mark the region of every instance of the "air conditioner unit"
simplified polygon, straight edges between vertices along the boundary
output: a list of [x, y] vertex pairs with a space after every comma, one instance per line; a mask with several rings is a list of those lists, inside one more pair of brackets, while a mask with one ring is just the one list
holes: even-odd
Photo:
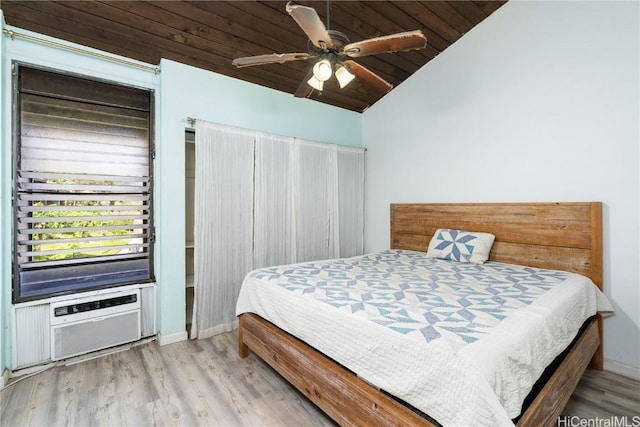
[[73, 299], [52, 300], [50, 307], [50, 330], [51, 360], [58, 360], [141, 339], [141, 306], [140, 289], [130, 289]]

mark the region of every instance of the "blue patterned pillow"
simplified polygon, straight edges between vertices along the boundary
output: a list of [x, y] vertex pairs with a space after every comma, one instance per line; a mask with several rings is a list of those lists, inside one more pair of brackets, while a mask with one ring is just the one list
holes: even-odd
[[489, 233], [470, 232], [466, 231], [449, 229], [438, 229], [434, 234], [429, 244], [427, 252], [427, 257], [451, 260], [467, 263], [481, 264], [487, 261], [495, 236]]

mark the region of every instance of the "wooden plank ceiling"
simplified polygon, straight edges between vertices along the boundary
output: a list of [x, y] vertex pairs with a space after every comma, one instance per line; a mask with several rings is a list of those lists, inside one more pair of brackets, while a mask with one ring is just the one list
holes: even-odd
[[[152, 64], [158, 64], [161, 57], [293, 94], [313, 63], [313, 59], [237, 69], [230, 63], [237, 57], [274, 53], [307, 52], [307, 37], [285, 10], [286, 1], [18, 1], [4, 0], [0, 3], [7, 24]], [[347, 34], [351, 42], [411, 30], [421, 30], [427, 38], [427, 47], [421, 50], [356, 58], [358, 62], [395, 86], [403, 81], [501, 6], [507, 0], [489, 1], [480, 0], [454, 1], [334, 1], [329, 3], [322, 1], [300, 1], [295, 3], [315, 8], [325, 25], [329, 6], [329, 28]], [[321, 93], [315, 91], [310, 97], [320, 102], [359, 112], [363, 111], [383, 96], [355, 81], [342, 90], [332, 78]]]

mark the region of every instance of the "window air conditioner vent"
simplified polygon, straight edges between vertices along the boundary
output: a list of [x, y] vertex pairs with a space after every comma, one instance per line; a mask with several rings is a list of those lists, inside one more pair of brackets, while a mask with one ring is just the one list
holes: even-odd
[[75, 299], [68, 299], [52, 302], [50, 311], [51, 337], [51, 360], [58, 360], [141, 339], [141, 315], [140, 290], [136, 289]]

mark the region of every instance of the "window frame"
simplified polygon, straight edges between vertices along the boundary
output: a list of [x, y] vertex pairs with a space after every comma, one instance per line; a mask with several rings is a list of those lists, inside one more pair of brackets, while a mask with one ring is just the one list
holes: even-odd
[[[155, 282], [155, 244], [156, 240], [155, 215], [155, 94], [154, 89], [67, 71], [17, 60], [13, 60], [11, 65], [12, 79], [11, 89], [12, 105], [11, 136], [12, 142], [11, 149], [12, 161], [11, 184], [12, 228], [11, 232], [12, 246], [11, 254], [12, 288], [12, 304], [48, 299], [55, 296], [72, 294], [100, 289], [106, 289], [129, 285]], [[24, 296], [20, 294], [21, 287], [20, 278], [18, 244], [18, 227], [19, 223], [18, 212], [18, 178], [22, 144], [21, 140], [22, 126], [21, 117], [22, 113], [20, 83], [20, 71], [25, 68], [52, 73], [62, 76], [82, 79], [88, 82], [92, 82], [113, 85], [147, 92], [149, 99], [148, 143], [149, 182], [148, 221], [149, 226], [147, 255], [149, 279], [130, 281], [105, 285], [89, 286], [66, 290], [57, 290], [53, 288], [37, 295]], [[81, 263], [78, 265], [98, 264], [99, 262], [88, 259], [86, 263]]]

